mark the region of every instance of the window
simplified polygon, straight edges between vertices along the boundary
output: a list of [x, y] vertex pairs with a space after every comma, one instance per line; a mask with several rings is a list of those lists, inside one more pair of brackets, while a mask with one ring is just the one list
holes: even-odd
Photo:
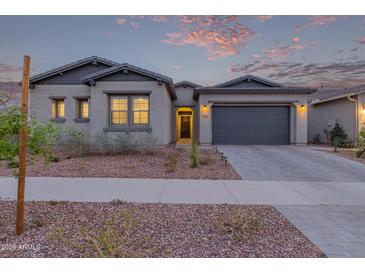
[[112, 96], [110, 101], [111, 117], [110, 115], [111, 121], [111, 125], [114, 126], [124, 126], [128, 124], [128, 97], [124, 96]]
[[64, 99], [52, 99], [52, 118], [55, 119], [63, 119], [65, 115], [64, 110]]
[[134, 96], [132, 95], [121, 95], [116, 96], [112, 95], [114, 96], [110, 96], [110, 126], [131, 126], [129, 127], [138, 126], [147, 126], [149, 123], [149, 97], [145, 95]]
[[81, 119], [88, 119], [89, 117], [89, 103], [88, 99], [78, 99], [78, 118]]
[[132, 117], [133, 125], [147, 125], [149, 120], [149, 101], [147, 96], [140, 96], [138, 97], [132, 97], [132, 107], [133, 105], [132, 113]]

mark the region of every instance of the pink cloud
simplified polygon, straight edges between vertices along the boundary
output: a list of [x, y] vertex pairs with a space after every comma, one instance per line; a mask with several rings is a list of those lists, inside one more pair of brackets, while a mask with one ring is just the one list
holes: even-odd
[[150, 19], [151, 21], [158, 22], [166, 22], [170, 19], [168, 18], [170, 17], [161, 15], [157, 15], [155, 16], [151, 16]]
[[295, 37], [291, 40], [295, 43], [301, 42], [300, 41], [300, 37]]
[[268, 48], [264, 50], [266, 55], [269, 59], [279, 59], [287, 56], [294, 51], [299, 50], [313, 46], [318, 46], [320, 43], [317, 41], [312, 41], [311, 43], [307, 44], [300, 44], [290, 45], [275, 47]]
[[273, 16], [269, 15], [260, 15], [255, 17], [262, 22], [265, 22], [271, 19], [272, 19]]
[[128, 25], [133, 28], [137, 29], [139, 28], [139, 24], [135, 21], [132, 20], [143, 20], [144, 18], [144, 16], [128, 16], [129, 17], [127, 20], [126, 16], [120, 16], [116, 18], [116, 23], [119, 25]]
[[15, 65], [5, 64], [0, 63], [0, 72], [17, 72], [22, 71], [22, 68]]
[[296, 62], [279, 61], [279, 62], [258, 63], [250, 64], [238, 64], [231, 67], [231, 72], [235, 73], [244, 74], [252, 73], [260, 75], [263, 77], [291, 85], [298, 86], [312, 86], [316, 87], [323, 86], [329, 88], [343, 88], [363, 84], [365, 76], [365, 61], [353, 61], [322, 63], [311, 63], [307, 64]]
[[261, 58], [261, 55], [257, 54], [253, 54], [252, 57], [256, 59]]
[[328, 24], [337, 20], [338, 16], [312, 16], [309, 21], [309, 22], [301, 26], [296, 29], [298, 31], [302, 31], [302, 30], [316, 27], [321, 26]]
[[127, 23], [128, 22], [126, 18], [120, 16], [116, 18], [116, 23], [120, 25], [123, 25]]
[[167, 33], [166, 38], [161, 42], [172, 44], [179, 46], [189, 45], [193, 45], [207, 49], [208, 53], [208, 59], [213, 60], [219, 58], [240, 54], [242, 50], [248, 43], [248, 42], [256, 37], [256, 33], [249, 28], [241, 24], [238, 16], [180, 16], [180, 24], [181, 32]]
[[365, 37], [361, 37], [356, 40], [354, 41], [356, 42], [360, 44], [361, 44], [365, 45]]
[[180, 65], [176, 65], [175, 64], [174, 69], [179, 70], [182, 68]]

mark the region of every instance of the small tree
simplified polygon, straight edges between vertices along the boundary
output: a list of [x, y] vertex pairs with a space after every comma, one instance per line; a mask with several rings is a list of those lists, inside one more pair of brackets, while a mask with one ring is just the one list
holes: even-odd
[[195, 140], [192, 144], [191, 155], [190, 154], [191, 162], [191, 167], [194, 168], [198, 167], [199, 163], [197, 152], [197, 144]]
[[337, 147], [342, 147], [345, 145], [347, 137], [347, 135], [342, 127], [337, 123], [336, 123], [335, 127], [330, 131], [331, 143], [332, 146]]

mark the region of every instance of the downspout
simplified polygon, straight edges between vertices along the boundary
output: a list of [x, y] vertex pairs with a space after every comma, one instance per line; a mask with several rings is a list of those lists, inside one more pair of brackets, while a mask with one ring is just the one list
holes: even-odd
[[359, 122], [358, 107], [359, 102], [358, 101], [358, 97], [356, 97], [356, 99], [350, 97], [353, 95], [348, 95], [347, 98], [349, 101], [357, 103], [356, 104], [356, 120], [355, 118], [356, 122], [355, 131], [356, 131], [355, 138], [355, 145], [357, 145], [358, 141], [358, 126]]

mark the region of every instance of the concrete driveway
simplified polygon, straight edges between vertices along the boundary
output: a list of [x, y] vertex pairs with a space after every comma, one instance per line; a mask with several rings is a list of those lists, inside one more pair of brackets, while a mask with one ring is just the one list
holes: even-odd
[[231, 164], [244, 180], [257, 181], [294, 181], [317, 182], [365, 182], [365, 165], [322, 151], [314, 150], [313, 148], [302, 146], [219, 146], [219, 150], [225, 154]]

